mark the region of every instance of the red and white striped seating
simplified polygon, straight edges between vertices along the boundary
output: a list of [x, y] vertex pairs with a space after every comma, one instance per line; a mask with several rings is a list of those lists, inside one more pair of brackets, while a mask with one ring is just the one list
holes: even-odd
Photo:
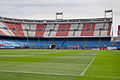
[[74, 23], [62, 24], [63, 23], [52, 24], [37, 24], [23, 23], [25, 24], [21, 23], [16, 23], [4, 22], [0, 22], [0, 35], [5, 36], [11, 36], [26, 37], [82, 37], [86, 36], [97, 37], [107, 37], [107, 36], [109, 37], [110, 36], [111, 28], [111, 23], [84, 23], [80, 24], [76, 23], [72, 24]]

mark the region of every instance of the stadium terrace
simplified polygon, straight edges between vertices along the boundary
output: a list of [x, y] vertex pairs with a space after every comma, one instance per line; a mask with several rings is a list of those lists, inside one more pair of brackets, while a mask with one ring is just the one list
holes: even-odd
[[4, 17], [0, 17], [0, 48], [31, 48], [50, 49], [106, 49], [110, 48], [109, 49], [113, 48], [116, 49], [120, 47], [120, 42], [112, 42], [112, 29], [111, 31], [112, 25], [112, 18], [102, 18], [84, 19], [69, 19], [51, 20], [36, 20], [18, 19], [8, 18]]

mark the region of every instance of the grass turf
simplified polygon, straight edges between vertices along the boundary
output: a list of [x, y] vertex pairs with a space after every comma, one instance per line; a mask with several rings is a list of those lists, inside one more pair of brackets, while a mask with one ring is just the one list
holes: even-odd
[[[106, 51], [88, 50], [41, 50], [33, 49], [13, 50], [9, 50], [5, 49], [7, 50], [0, 50], [0, 80], [120, 80], [120, 51]], [[80, 74], [85, 73], [82, 75]], [[92, 61], [93, 59], [93, 63]]]

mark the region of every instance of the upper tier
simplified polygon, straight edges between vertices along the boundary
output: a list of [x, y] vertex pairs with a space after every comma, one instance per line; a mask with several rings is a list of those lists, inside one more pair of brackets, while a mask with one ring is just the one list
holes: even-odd
[[19, 23], [33, 23], [37, 24], [44, 23], [85, 23], [98, 22], [112, 22], [112, 18], [101, 18], [87, 19], [71, 19], [57, 20], [34, 20], [22, 19], [8, 18], [4, 17], [0, 17], [0, 21], [14, 22]]
[[[107, 18], [91, 19], [79, 19], [65, 20], [34, 20], [32, 21], [34, 22], [31, 22], [32, 20], [27, 20], [28, 21], [27, 23], [24, 19], [22, 20], [23, 19], [19, 19], [22, 21], [17, 21], [15, 20], [20, 20], [18, 19], [2, 18], [0, 16], [0, 35], [3, 36], [7, 36], [24, 37], [55, 37], [53, 38], [62, 37], [110, 37], [111, 27], [112, 23], [112, 19], [111, 18]], [[38, 21], [42, 21], [40, 22], [38, 22]], [[37, 21], [36, 23], [35, 21]]]

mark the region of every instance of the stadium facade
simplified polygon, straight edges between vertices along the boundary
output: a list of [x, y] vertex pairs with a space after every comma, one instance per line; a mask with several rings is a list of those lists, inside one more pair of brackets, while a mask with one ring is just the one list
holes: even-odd
[[37, 48], [46, 49], [50, 48], [63, 49], [107, 49], [107, 47], [110, 48], [119, 48], [120, 46], [120, 42], [115, 42], [111, 40], [113, 36], [112, 33], [112, 18], [102, 18], [84, 19], [72, 19], [54, 20], [36, 20], [18, 19], [8, 18], [4, 17], [0, 17], [0, 48]]

